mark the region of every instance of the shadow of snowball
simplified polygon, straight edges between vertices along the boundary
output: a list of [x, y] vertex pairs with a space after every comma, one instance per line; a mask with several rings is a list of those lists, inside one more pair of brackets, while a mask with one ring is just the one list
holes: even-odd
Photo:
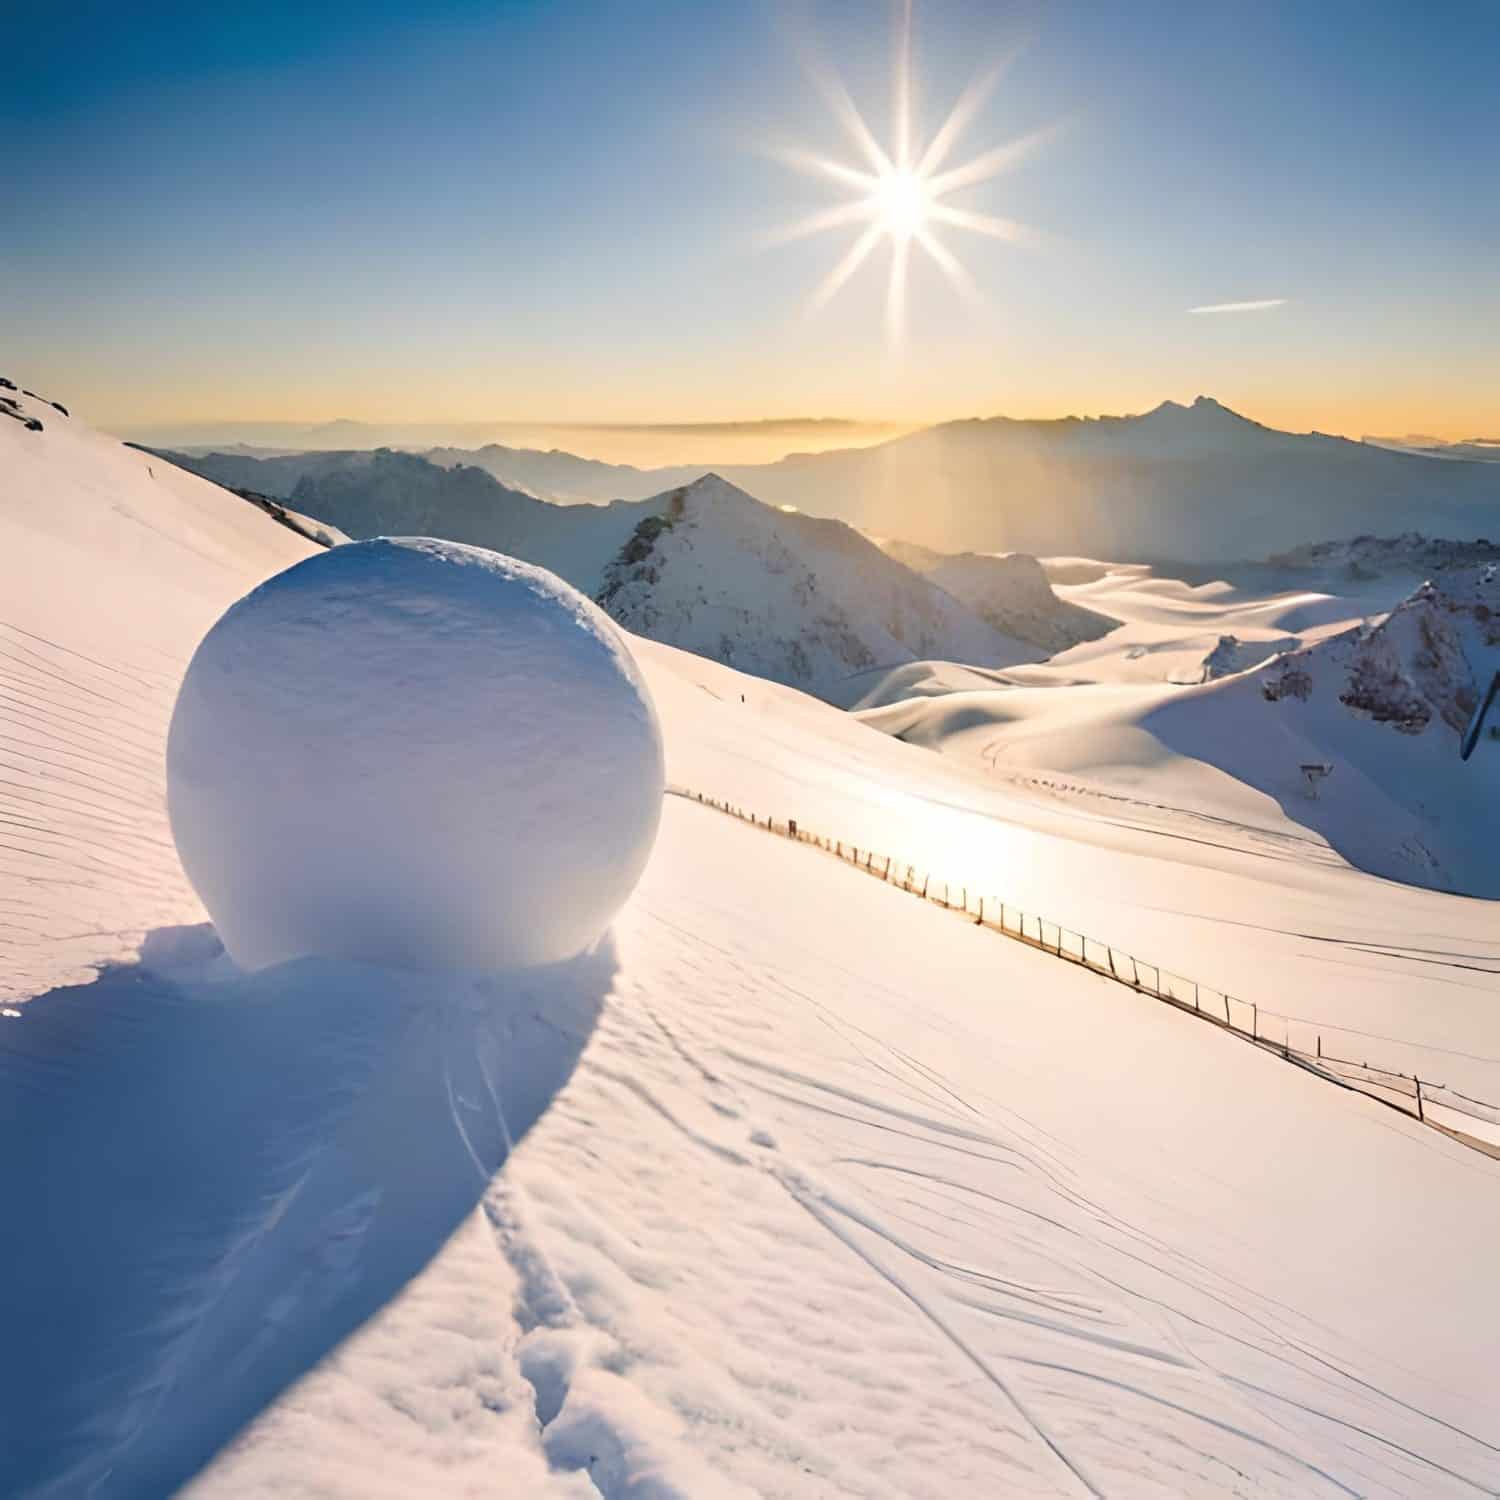
[[475, 1205], [509, 1154], [568, 1080], [595, 1026], [616, 969], [611, 943], [557, 965], [496, 977], [415, 974], [323, 959], [301, 959], [245, 976], [228, 967], [212, 928], [165, 929], [146, 938], [141, 963], [107, 968], [92, 983], [49, 992], [0, 1025], [0, 1131], [11, 1148], [4, 1169], [6, 1275], [0, 1279], [0, 1324], [17, 1356], [0, 1363], [0, 1494], [165, 1495], [183, 1483], [273, 1399], [381, 1307], [426, 1264]]

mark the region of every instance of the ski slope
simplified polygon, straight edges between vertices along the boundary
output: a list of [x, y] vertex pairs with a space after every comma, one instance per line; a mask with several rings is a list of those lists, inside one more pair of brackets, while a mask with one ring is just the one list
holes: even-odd
[[[1500, 1488], [1491, 1249], [1500, 1228], [1500, 1164], [1091, 975], [976, 929], [820, 855], [669, 797], [656, 855], [609, 938], [587, 958], [511, 979], [438, 979], [312, 959], [246, 977], [226, 966], [163, 837], [159, 753], [177, 672], [218, 610], [308, 548], [244, 502], [183, 475], [161, 494], [147, 459], [61, 422], [2, 433], [4, 621], [43, 661], [6, 645], [11, 720], [0, 938], [0, 1127], [6, 1135], [7, 1277], [0, 1281], [0, 1493], [24, 1495], [553, 1496], [1480, 1495]], [[1099, 799], [1039, 794], [879, 734], [822, 703], [658, 644], [635, 643], [664, 724], [669, 778], [935, 866], [1262, 1001], [1494, 1081], [1493, 907], [1371, 880], [1316, 848], [1140, 823]]]

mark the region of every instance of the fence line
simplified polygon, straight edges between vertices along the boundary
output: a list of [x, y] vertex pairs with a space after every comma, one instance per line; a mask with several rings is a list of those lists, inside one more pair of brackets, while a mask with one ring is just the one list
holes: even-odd
[[[1034, 949], [1079, 966], [1211, 1024], [1328, 1081], [1369, 1097], [1491, 1156], [1500, 1159], [1500, 1104], [1479, 1100], [1440, 1083], [1324, 1052], [1321, 1034], [1314, 1033], [1314, 1051], [1293, 1045], [1292, 1020], [1283, 1017], [1280, 1036], [1260, 1031], [1258, 1004], [1203, 984], [1019, 908], [1013, 903], [944, 881], [910, 863], [820, 834], [793, 819], [777, 820], [685, 788], [668, 787], [670, 793], [779, 836], [823, 850], [876, 879]], [[1479, 1136], [1461, 1127], [1470, 1120], [1491, 1128]]]

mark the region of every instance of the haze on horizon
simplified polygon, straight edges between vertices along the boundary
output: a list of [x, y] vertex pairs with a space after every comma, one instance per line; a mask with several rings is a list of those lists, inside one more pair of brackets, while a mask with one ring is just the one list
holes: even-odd
[[[1270, 426], [1348, 434], [1420, 432], [1455, 441], [1492, 431], [1500, 404], [1500, 282], [1492, 271], [1500, 204], [1485, 188], [1499, 141], [1492, 101], [1500, 12], [1479, 2], [1447, 6], [1440, 22], [1397, 3], [1207, 7], [1168, 0], [1132, 11], [1098, 0], [993, 7], [976, 0], [919, 0], [913, 10], [914, 139], [928, 139], [978, 74], [1004, 60], [998, 84], [967, 119], [951, 161], [1044, 133], [1008, 170], [955, 193], [960, 213], [1017, 221], [1036, 233], [1028, 246], [980, 236], [949, 239], [976, 292], [960, 297], [935, 265], [913, 256], [901, 349], [883, 337], [890, 247], [878, 245], [825, 307], [809, 314], [808, 299], [848, 247], [838, 231], [767, 247], [777, 226], [836, 210], [849, 190], [788, 171], [776, 152], [858, 158], [806, 66], [840, 82], [879, 142], [893, 139], [893, 11], [884, 3], [775, 5], [435, 4], [161, 6], [135, 14], [86, 0], [63, 9], [23, 5], [0, 74], [11, 208], [0, 290], [9, 372], [60, 392], [90, 420], [121, 431], [203, 422], [453, 423], [583, 433], [578, 448], [628, 457], [631, 442], [733, 440], [787, 449], [850, 445], [953, 417], [1132, 413], [1204, 392]], [[799, 431], [799, 420], [826, 416], [853, 426]]]

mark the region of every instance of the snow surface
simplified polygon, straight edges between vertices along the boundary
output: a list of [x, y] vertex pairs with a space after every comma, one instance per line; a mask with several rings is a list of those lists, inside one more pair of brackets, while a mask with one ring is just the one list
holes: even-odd
[[169, 811], [178, 854], [231, 956], [247, 970], [310, 955], [420, 969], [494, 970], [571, 959], [597, 941], [634, 887], [650, 853], [660, 816], [663, 766], [660, 730], [650, 695], [618, 630], [594, 605], [549, 572], [480, 549], [428, 539], [387, 539], [340, 545], [281, 572], [227, 611], [195, 652], [179, 694], [167, 744]]
[[[8, 753], [0, 804], [0, 959], [14, 1017], [0, 1018], [7, 1275], [0, 1279], [0, 1494], [239, 1496], [557, 1496], [1476, 1495], [1500, 1489], [1492, 1248], [1500, 1228], [1500, 1163], [1084, 971], [993, 936], [816, 853], [669, 797], [654, 858], [607, 940], [592, 955], [496, 985], [309, 959], [246, 976], [226, 964], [166, 844], [159, 763], [175, 681], [202, 632], [237, 596], [311, 547], [238, 500], [75, 429], [0, 431]], [[826, 704], [662, 645], [634, 645], [662, 719], [669, 778], [927, 865], [1261, 1003], [1261, 1015], [1500, 1096], [1500, 957], [1491, 904], [1373, 880], [1311, 840], [999, 777], [877, 733]]]
[[226, 607], [254, 584], [318, 549], [225, 490], [60, 415], [45, 402], [18, 398], [46, 424], [39, 434], [7, 421], [0, 435], [0, 822], [0, 1004], [88, 974], [93, 964], [135, 954], [145, 932], [199, 910], [175, 854], [165, 812], [163, 749], [177, 688], [193, 648]]

